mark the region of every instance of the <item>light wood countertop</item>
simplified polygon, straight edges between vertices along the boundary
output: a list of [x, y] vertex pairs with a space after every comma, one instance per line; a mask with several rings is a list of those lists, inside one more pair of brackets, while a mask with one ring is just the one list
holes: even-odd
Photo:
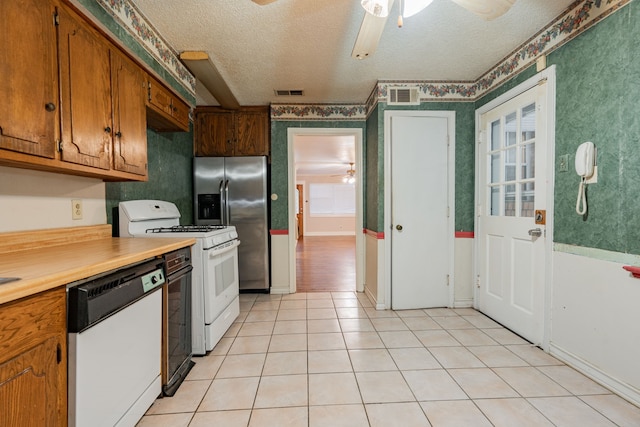
[[[194, 238], [110, 238], [110, 226], [108, 226], [108, 237], [103, 233], [94, 234], [87, 240], [80, 239], [73, 242], [58, 242], [52, 245], [48, 242], [42, 247], [29, 243], [27, 248], [21, 250], [3, 251], [0, 247], [0, 277], [20, 277], [18, 281], [0, 284], [0, 304], [8, 302], [92, 276], [142, 261], [196, 243]], [[2, 233], [0, 239], [15, 245], [15, 233]], [[14, 237], [13, 241], [7, 237]]]

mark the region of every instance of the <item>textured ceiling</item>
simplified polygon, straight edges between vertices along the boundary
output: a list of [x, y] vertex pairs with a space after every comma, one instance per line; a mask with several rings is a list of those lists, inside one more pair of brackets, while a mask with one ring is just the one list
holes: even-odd
[[[132, 0], [176, 52], [195, 50], [207, 52], [231, 90], [241, 105], [266, 105], [272, 103], [364, 103], [378, 80], [442, 80], [465, 81], [475, 80], [564, 11], [574, 0], [518, 0], [508, 13], [492, 21], [486, 22], [449, 0], [437, 0], [417, 15], [405, 19], [403, 28], [396, 27], [397, 3], [392, 11], [375, 54], [366, 60], [352, 59], [351, 53], [364, 13], [359, 0], [279, 0], [263, 7], [246, 0]], [[199, 85], [196, 89], [199, 105], [217, 105], [216, 100]], [[304, 97], [276, 96], [273, 89], [303, 89]]]

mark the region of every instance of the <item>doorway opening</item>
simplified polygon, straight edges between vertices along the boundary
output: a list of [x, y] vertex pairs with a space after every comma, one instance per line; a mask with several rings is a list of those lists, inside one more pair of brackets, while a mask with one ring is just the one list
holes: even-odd
[[363, 249], [362, 224], [362, 189], [361, 176], [362, 131], [358, 129], [327, 129], [298, 128], [289, 130], [289, 243], [291, 292], [344, 291], [362, 290]]

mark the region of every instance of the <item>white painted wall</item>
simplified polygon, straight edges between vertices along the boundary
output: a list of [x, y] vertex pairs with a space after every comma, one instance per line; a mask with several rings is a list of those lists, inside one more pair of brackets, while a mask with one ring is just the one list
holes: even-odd
[[289, 247], [289, 235], [286, 234], [282, 235], [271, 235], [271, 288], [270, 293], [275, 294], [286, 294], [290, 293], [290, 282]]
[[621, 267], [625, 264], [581, 255], [555, 251], [553, 259], [553, 295], [552, 310], [551, 353], [634, 402], [640, 405], [640, 369], [638, 364], [640, 360], [640, 279], [635, 279]]
[[472, 307], [474, 294], [473, 283], [473, 257], [474, 239], [470, 238], [456, 238], [454, 241], [454, 279], [453, 283], [454, 289], [454, 307]]
[[[43, 229], [81, 226], [106, 224], [105, 183], [101, 180], [97, 179], [0, 166], [0, 232], [4, 232]], [[72, 220], [72, 199], [81, 199], [83, 207], [83, 218], [79, 220]]]
[[328, 236], [355, 235], [356, 227], [356, 219], [355, 215], [347, 216], [314, 216], [310, 215], [309, 204], [309, 185], [315, 183], [342, 183], [342, 177], [333, 177], [318, 175], [298, 175], [296, 178], [298, 183], [304, 182], [304, 193], [303, 198], [305, 202], [303, 216], [304, 214], [304, 234], [308, 236]]

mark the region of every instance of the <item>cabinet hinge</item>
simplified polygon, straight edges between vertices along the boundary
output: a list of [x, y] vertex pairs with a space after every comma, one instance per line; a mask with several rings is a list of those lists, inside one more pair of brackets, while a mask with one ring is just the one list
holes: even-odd
[[57, 148], [58, 152], [62, 152], [63, 150], [63, 144], [61, 140], [57, 140], [56, 143], [57, 144]]
[[477, 288], [480, 288], [480, 275], [478, 275], [477, 274], [476, 283]]
[[447, 218], [451, 217], [450, 216], [450, 208], [448, 205], [447, 210]]
[[53, 15], [53, 22], [54, 26], [59, 26], [59, 15], [56, 10]]
[[447, 274], [446, 279], [446, 285], [449, 286], [450, 284], [450, 276], [451, 275]]
[[56, 352], [56, 356], [57, 364], [60, 364], [62, 361], [62, 349], [60, 344], [57, 344]]

